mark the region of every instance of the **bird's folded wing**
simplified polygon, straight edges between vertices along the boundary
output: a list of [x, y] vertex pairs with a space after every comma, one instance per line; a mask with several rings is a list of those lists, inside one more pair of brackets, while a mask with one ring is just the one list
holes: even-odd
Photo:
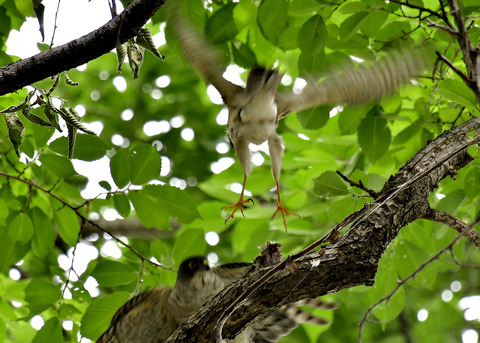
[[279, 119], [282, 119], [291, 113], [326, 104], [337, 105], [357, 105], [378, 100], [383, 96], [392, 94], [400, 85], [406, 83], [425, 68], [429, 59], [426, 49], [416, 49], [411, 51], [394, 52], [374, 64], [368, 66], [362, 65], [357, 68], [350, 66], [343, 69], [318, 83], [308, 79], [308, 84], [300, 95], [289, 92], [277, 93], [276, 101]]
[[186, 57], [192, 65], [201, 75], [205, 80], [213, 85], [220, 93], [224, 101], [227, 105], [231, 105], [236, 98], [238, 93], [244, 93], [243, 88], [228, 81], [223, 77], [223, 69], [222, 71], [218, 50], [209, 42], [205, 38], [185, 17], [181, 8], [181, 0], [169, 6], [170, 11], [168, 19], [168, 23], [173, 29], [173, 31], [178, 38], [182, 47], [184, 53]]

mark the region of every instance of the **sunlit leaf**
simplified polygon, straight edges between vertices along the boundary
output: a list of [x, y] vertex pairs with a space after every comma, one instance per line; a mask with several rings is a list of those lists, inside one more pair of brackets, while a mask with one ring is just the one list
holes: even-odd
[[37, 333], [31, 343], [62, 343], [64, 342], [63, 338], [62, 329], [59, 322], [58, 318], [53, 317], [46, 321], [44, 325]]
[[130, 294], [127, 292], [116, 292], [93, 300], [89, 305], [81, 321], [80, 332], [82, 336], [95, 340], [107, 329], [114, 314], [119, 307], [128, 300]]
[[196, 218], [201, 217], [194, 202], [187, 194], [186, 192], [174, 187], [167, 185], [149, 185], [144, 188], [143, 192], [155, 197], [157, 204], [163, 208], [172, 218], [182, 223], [188, 223]]
[[153, 179], [159, 177], [161, 162], [160, 156], [156, 148], [146, 144], [139, 144], [131, 148], [129, 160], [129, 173], [131, 184], [139, 185], [144, 184]]
[[348, 193], [346, 185], [336, 173], [332, 171], [326, 171], [321, 176], [314, 180], [314, 192], [319, 195], [325, 196], [326, 195], [343, 195]]
[[55, 241], [56, 237], [56, 233], [54, 228], [51, 222], [45, 214], [36, 206], [32, 211], [32, 218], [34, 230], [34, 235], [32, 241], [32, 250], [36, 256], [41, 257], [45, 257], [49, 253], [54, 246]]
[[[73, 153], [73, 159], [78, 159], [86, 161], [93, 161], [98, 159], [104, 156], [106, 151], [108, 147], [100, 137], [94, 136], [81, 134], [76, 136], [75, 149]], [[61, 137], [50, 143], [49, 147], [54, 151], [65, 156], [68, 156], [68, 144], [67, 137]]]
[[315, 107], [310, 109], [304, 110], [298, 113], [297, 112], [297, 116], [302, 125], [305, 129], [309, 129], [313, 130], [318, 129], [324, 126], [327, 122], [329, 118], [329, 111], [331, 110], [331, 106], [322, 106], [320, 107]]
[[123, 263], [115, 261], [105, 260], [99, 263], [92, 272], [91, 274], [97, 281], [101, 286], [105, 287], [109, 287], [127, 284], [137, 279], [138, 275], [133, 268]]
[[51, 282], [46, 281], [38, 279], [33, 279], [35, 280], [30, 281], [25, 290], [25, 299], [31, 304], [53, 304], [61, 298], [61, 291], [58, 285], [55, 285]]
[[169, 217], [163, 208], [159, 206], [155, 197], [144, 192], [140, 191], [132, 191], [128, 193], [128, 198], [132, 203], [134, 207], [136, 214], [142, 223], [146, 228], [152, 228], [165, 229], [170, 227], [169, 221]]
[[478, 105], [478, 101], [475, 95], [471, 89], [462, 82], [452, 79], [447, 79], [439, 82], [437, 90], [438, 94], [452, 101], [456, 102], [465, 106], [469, 108], [474, 108]]
[[117, 193], [113, 195], [113, 198], [115, 206], [115, 207], [119, 214], [126, 219], [128, 218], [130, 213], [131, 209], [130, 203], [127, 196], [123, 193]]
[[2, 252], [0, 255], [0, 271], [4, 272], [8, 272], [12, 265], [22, 259], [29, 250], [29, 244], [23, 244], [19, 242], [20, 241], [15, 242], [11, 239], [7, 228], [0, 226], [0, 248]]
[[56, 175], [60, 177], [67, 177], [72, 176], [76, 173], [71, 161], [64, 157], [54, 154], [42, 154], [39, 159], [43, 165]]
[[219, 10], [215, 12], [212, 16], [207, 22], [206, 29], [206, 33], [210, 40], [215, 43], [223, 43], [233, 38], [237, 33], [237, 29], [235, 25], [233, 25], [233, 17], [234, 9], [237, 5], [232, 3], [227, 5], [223, 7]]
[[114, 180], [116, 185], [120, 188], [124, 188], [128, 184], [130, 179], [129, 176], [130, 175], [129, 170], [129, 154], [128, 150], [124, 149], [119, 149], [116, 153], [110, 160], [110, 170], [112, 177]]
[[306, 53], [315, 54], [323, 50], [327, 36], [327, 29], [324, 22], [323, 18], [319, 15], [315, 15], [303, 24], [301, 28], [298, 33], [298, 45], [302, 51], [302, 52]]
[[358, 127], [358, 141], [362, 149], [370, 160], [374, 161], [380, 158], [388, 151], [391, 141], [391, 133], [386, 119], [382, 117], [383, 110], [375, 106], [360, 123]]
[[77, 216], [74, 211], [69, 208], [65, 207], [58, 211], [54, 212], [55, 223], [59, 234], [63, 241], [72, 246], [76, 244], [78, 238], [78, 234], [80, 230], [79, 222]]
[[275, 44], [277, 44], [283, 30], [286, 26], [287, 22], [287, 17], [288, 7], [289, 3], [285, 0], [266, 0], [261, 3], [258, 12], [257, 20], [260, 27], [262, 31], [264, 36], [269, 40]]
[[9, 233], [11, 238], [14, 242], [18, 241], [22, 243], [27, 243], [32, 238], [34, 231], [31, 219], [27, 214], [23, 213], [18, 213], [10, 223], [9, 226]]
[[177, 264], [189, 257], [197, 255], [202, 255], [204, 252], [206, 247], [206, 243], [203, 230], [197, 229], [189, 229], [181, 232], [176, 238], [175, 243], [173, 247], [172, 254], [174, 260]]

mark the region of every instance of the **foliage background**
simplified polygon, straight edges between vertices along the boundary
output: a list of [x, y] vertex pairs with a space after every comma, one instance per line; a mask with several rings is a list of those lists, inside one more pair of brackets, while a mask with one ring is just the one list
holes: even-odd
[[[78, 173], [67, 156], [67, 138], [50, 139], [55, 129], [40, 127], [22, 118], [25, 128], [19, 161], [9, 140], [6, 126], [0, 123], [0, 296], [0, 342], [78, 342], [81, 336], [93, 340], [105, 330], [114, 311], [134, 293], [161, 284], [174, 284], [175, 274], [149, 262], [152, 258], [167, 268], [175, 268], [187, 256], [215, 252], [221, 262], [254, 260], [259, 246], [270, 240], [282, 242], [284, 255], [295, 252], [320, 237], [371, 199], [366, 193], [347, 184], [334, 173], [338, 170], [375, 191], [430, 139], [478, 114], [478, 101], [457, 75], [440, 62], [390, 98], [367, 106], [344, 108], [323, 107], [288, 117], [278, 126], [286, 147], [281, 179], [284, 204], [302, 218], [288, 217], [288, 233], [280, 218], [271, 219], [276, 199], [267, 155], [260, 151], [266, 162], [255, 167], [246, 185], [256, 202], [244, 215], [226, 223], [221, 208], [238, 200], [230, 185], [241, 182], [242, 172], [238, 162], [218, 174], [212, 173], [212, 164], [235, 156], [232, 148], [220, 154], [215, 147], [228, 143], [225, 128], [216, 121], [223, 106], [211, 103], [206, 85], [185, 60], [167, 25], [165, 31], [167, 43], [159, 48], [166, 59], [164, 63], [147, 53], [138, 79], [133, 79], [127, 65], [122, 68], [127, 87], [120, 92], [113, 83], [116, 73], [116, 58], [113, 52], [89, 63], [84, 71], [71, 70], [68, 75], [81, 86], [73, 88], [62, 84], [54, 94], [86, 109], [83, 122], [102, 126], [99, 138], [78, 133], [74, 159], [88, 161], [108, 157], [112, 181], [101, 182], [104, 191], [95, 198], [85, 198], [81, 192], [87, 185], [87, 177]], [[461, 71], [465, 69], [456, 39], [428, 22], [443, 24], [442, 9], [448, 12], [447, 3], [431, 0], [410, 2], [411, 6], [400, 6], [397, 1], [243, 0], [210, 2], [190, 1], [189, 8], [191, 18], [224, 53], [225, 62], [247, 69], [254, 63], [270, 66], [277, 63], [292, 80], [309, 74], [318, 75], [353, 62], [349, 55], [370, 61], [383, 57], [385, 50], [396, 48], [410, 49], [426, 45], [448, 57]], [[408, 282], [388, 303], [377, 307], [363, 331], [364, 340], [380, 342], [458, 342], [466, 329], [480, 330], [479, 317], [468, 317], [469, 308], [478, 297], [480, 256], [473, 245], [463, 239], [453, 250], [425, 268], [415, 279]], [[333, 313], [318, 313], [333, 322], [326, 329], [302, 326], [282, 341], [287, 342], [348, 342], [358, 340], [358, 325], [368, 308], [429, 258], [452, 241], [457, 233], [449, 228], [423, 219], [404, 228], [382, 258], [374, 287], [351, 288], [326, 297], [342, 306]], [[480, 187], [479, 159], [475, 160], [450, 180], [444, 180], [430, 200], [432, 207], [449, 213], [470, 224], [478, 214]], [[35, 16], [29, 2], [0, 1], [0, 61], [3, 66], [17, 59], [5, 53], [5, 42], [11, 30], [19, 29], [27, 16]], [[75, 270], [75, 248], [87, 246], [99, 251], [111, 238], [97, 229], [92, 222], [129, 245], [118, 244], [122, 257], [114, 258], [101, 253], [82, 271]], [[469, 36], [475, 46], [479, 43], [478, 7], [473, 0], [460, 3], [469, 24]], [[154, 35], [164, 28], [168, 3], [147, 25]], [[28, 91], [24, 89], [0, 98], [1, 110], [23, 100]], [[145, 123], [167, 121], [170, 130], [150, 137], [144, 131]], [[136, 232], [124, 234], [121, 221], [107, 222], [102, 218], [114, 208]], [[203, 236], [214, 230], [221, 238], [216, 246], [208, 245]], [[32, 327], [29, 320], [39, 314], [46, 323], [39, 332]], [[87, 278], [97, 280], [100, 297], [86, 289]], [[191, 128], [196, 136], [191, 142], [182, 138], [182, 129]], [[129, 108], [134, 114], [130, 120], [121, 120], [121, 114]], [[52, 80], [35, 83], [36, 88], [49, 89]], [[417, 320], [420, 308], [429, 311], [427, 320]], [[168, 87], [157, 85], [160, 76], [169, 76]], [[66, 257], [70, 264], [66, 271], [60, 267]]]

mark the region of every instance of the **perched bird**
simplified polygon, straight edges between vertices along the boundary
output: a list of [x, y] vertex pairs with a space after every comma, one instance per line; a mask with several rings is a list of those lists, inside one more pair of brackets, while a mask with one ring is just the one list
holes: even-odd
[[[177, 279], [173, 289], [167, 286], [160, 286], [135, 296], [118, 309], [113, 318], [109, 327], [97, 341], [97, 343], [159, 343], [167, 339], [174, 331], [206, 302], [226, 286], [244, 276], [253, 265], [249, 263], [230, 263], [210, 268], [207, 260], [203, 255], [189, 258], [182, 262], [178, 270]], [[237, 336], [232, 342], [237, 343], [256, 342], [254, 343], [275, 342], [282, 336], [287, 334], [301, 323], [309, 323], [319, 325], [327, 325], [326, 321], [303, 310], [298, 306], [305, 305], [333, 310], [336, 306], [318, 300], [310, 299], [294, 304], [289, 304], [263, 318]]]
[[186, 57], [203, 78], [219, 91], [228, 110], [228, 135], [244, 173], [243, 187], [238, 202], [232, 206], [225, 207], [234, 209], [227, 219], [232, 219], [238, 208], [243, 213], [244, 205], [252, 199], [244, 199], [244, 192], [247, 178], [251, 171], [252, 167], [249, 143], [260, 144], [267, 141], [271, 160], [271, 168], [277, 191], [277, 209], [273, 216], [280, 212], [287, 229], [285, 213], [294, 214], [285, 208], [281, 200], [279, 183], [282, 160], [284, 153], [281, 137], [276, 133], [278, 122], [291, 113], [326, 104], [337, 105], [344, 105], [368, 103], [391, 93], [400, 85], [410, 80], [414, 74], [422, 70], [426, 62], [425, 52], [420, 50], [393, 53], [369, 67], [361, 66], [357, 68], [350, 66], [318, 83], [310, 82], [300, 95], [291, 92], [278, 92], [278, 87], [283, 75], [274, 69], [268, 69], [256, 66], [251, 69], [244, 88], [227, 81], [223, 76], [223, 71], [220, 67], [218, 51], [192, 25], [181, 12], [180, 5], [173, 5], [169, 22], [178, 37]]

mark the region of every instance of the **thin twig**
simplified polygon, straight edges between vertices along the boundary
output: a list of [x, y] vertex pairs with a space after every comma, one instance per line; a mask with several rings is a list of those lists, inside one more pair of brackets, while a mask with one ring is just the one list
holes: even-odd
[[436, 51], [436, 53], [439, 59], [441, 60], [451, 68], [457, 75], [461, 77], [464, 82], [470, 87], [471, 85], [471, 80], [459, 69], [454, 65], [453, 64], [447, 57], [440, 53], [441, 52]]
[[147, 261], [153, 265], [161, 268], [167, 270], [173, 271], [174, 269], [163, 266], [163, 265], [150, 260], [144, 257], [138, 252], [129, 245], [122, 240], [100, 226], [96, 223], [84, 216], [78, 209], [50, 191], [36, 184], [30, 180], [25, 179], [0, 171], [0, 175], [5, 177], [9, 179], [13, 179], [21, 182], [31, 186], [38, 189], [52, 197], [57, 200], [61, 203], [63, 207], [67, 207], [74, 211], [79, 218], [85, 223], [88, 223], [99, 230], [111, 236], [116, 242], [130, 250], [134, 254], [138, 257], [143, 261]]
[[360, 179], [358, 183], [350, 179], [341, 172], [337, 170], [336, 173], [345, 181], [351, 185], [351, 186], [356, 187], [366, 192], [374, 199], [375, 199], [378, 197], [378, 193], [371, 189], [364, 186], [362, 181]]
[[[477, 231], [473, 230], [465, 223], [459, 219], [452, 215], [448, 213], [434, 209], [430, 209], [422, 218], [424, 219], [433, 221], [450, 227], [454, 229], [461, 234], [465, 233], [466, 237], [478, 248], [480, 249], [480, 235]], [[475, 221], [471, 226], [473, 227], [475, 225]]]
[[430, 264], [434, 261], [438, 259], [441, 255], [448, 251], [455, 245], [466, 235], [467, 231], [457, 236], [450, 244], [439, 251], [434, 255], [417, 268], [416, 270], [406, 277], [398, 282], [397, 286], [387, 295], [383, 297], [367, 309], [367, 310], [359, 325], [359, 333], [358, 342], [361, 343], [362, 341], [362, 334], [364, 325], [368, 321], [368, 317], [373, 310], [379, 305], [384, 302], [388, 302], [399, 289], [411, 279], [413, 278], [422, 271]]
[[405, 6], [409, 8], [414, 9], [421, 11], [426, 12], [433, 16], [443, 19], [441, 15], [440, 15], [436, 12], [427, 8], [419, 6], [413, 4], [400, 1], [396, 0], [390, 0], [390, 2], [399, 4], [403, 6]]
[[54, 41], [54, 39], [57, 27], [57, 20], [59, 9], [60, 4], [61, 0], [58, 0], [56, 12], [55, 14], [54, 25], [52, 36], [52, 37], [50, 45], [50, 49], [52, 48]]

